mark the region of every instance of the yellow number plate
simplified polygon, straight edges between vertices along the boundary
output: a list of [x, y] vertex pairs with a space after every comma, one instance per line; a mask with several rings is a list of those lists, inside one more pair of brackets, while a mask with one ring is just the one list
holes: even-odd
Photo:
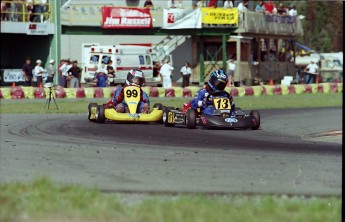
[[230, 110], [231, 108], [230, 100], [227, 98], [214, 98], [213, 101], [214, 105], [216, 109], [222, 110], [227, 109], [225, 110]]
[[175, 116], [173, 112], [168, 112], [168, 118], [167, 122], [170, 123], [174, 123], [175, 117]]

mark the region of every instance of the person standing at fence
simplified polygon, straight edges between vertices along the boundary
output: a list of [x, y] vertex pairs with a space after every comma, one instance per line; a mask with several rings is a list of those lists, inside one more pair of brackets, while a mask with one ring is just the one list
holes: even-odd
[[232, 1], [230, 0], [225, 0], [223, 6], [223, 8], [233, 8], [234, 7]]
[[228, 73], [230, 85], [232, 88], [234, 85], [234, 77], [236, 65], [233, 59], [229, 59], [231, 60], [228, 60]]
[[180, 72], [182, 76], [183, 80], [182, 78], [182, 87], [186, 87], [190, 85], [189, 84], [190, 77], [192, 73], [192, 71], [188, 62], [187, 61], [181, 69]]
[[112, 60], [109, 60], [109, 62], [106, 68], [108, 80], [109, 85], [111, 86], [115, 86], [115, 80], [116, 74], [114, 69], [112, 65]]
[[77, 61], [73, 61], [73, 65], [68, 71], [69, 76], [68, 78], [70, 82], [69, 87], [72, 88], [79, 88], [79, 80], [81, 71], [83, 71], [76, 65], [78, 64]]
[[47, 69], [47, 81], [45, 82], [49, 83], [53, 83], [54, 75], [55, 77], [55, 67], [54, 69], [55, 62], [52, 58], [49, 62], [49, 65]]
[[314, 76], [318, 74], [318, 71], [319, 67], [317, 66], [313, 60], [311, 60], [311, 62], [304, 70], [305, 74], [304, 81], [306, 84], [314, 83]]
[[33, 75], [32, 73], [33, 69], [31, 65], [31, 59], [28, 57], [27, 56], [25, 63], [23, 67], [23, 72], [25, 80], [26, 86], [32, 86], [32, 81]]
[[60, 86], [65, 87], [63, 88], [67, 88], [67, 83], [68, 71], [72, 66], [71, 67], [69, 59], [65, 59], [67, 60], [63, 60], [63, 64], [60, 66], [59, 71], [61, 71]]
[[37, 78], [37, 86], [40, 86], [42, 83], [43, 75], [46, 71], [46, 70], [42, 68], [42, 62], [39, 58], [36, 62], [38, 64], [35, 67], [35, 74]]
[[160, 74], [163, 81], [163, 88], [167, 89], [172, 87], [172, 71], [175, 69], [169, 64], [168, 63], [169, 59], [164, 59], [163, 62], [164, 63], [160, 69]]

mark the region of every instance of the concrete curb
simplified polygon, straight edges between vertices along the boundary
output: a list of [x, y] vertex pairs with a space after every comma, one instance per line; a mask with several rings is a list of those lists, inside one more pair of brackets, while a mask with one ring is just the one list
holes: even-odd
[[[285, 86], [287, 85], [273, 85], [251, 86], [231, 87], [226, 87], [226, 91], [231, 93], [234, 96], [250, 96], [273, 95], [301, 94], [312, 93], [330, 93], [343, 92], [343, 83], [321, 83], [317, 84], [302, 84]], [[64, 88], [60, 86], [56, 86], [53, 92], [56, 98], [111, 98], [114, 94], [116, 87], [95, 88]], [[15, 87], [6, 87], [0, 88], [0, 99], [41, 99], [46, 98], [49, 94], [49, 89], [45, 88], [17, 86]], [[180, 87], [173, 87], [168, 89], [164, 89], [161, 87], [143, 87], [143, 90], [151, 97], [191, 97], [202, 87], [193, 86], [184, 88]]]

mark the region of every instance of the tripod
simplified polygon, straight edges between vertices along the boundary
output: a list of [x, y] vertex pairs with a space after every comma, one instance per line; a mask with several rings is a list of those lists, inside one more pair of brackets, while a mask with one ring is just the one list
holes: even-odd
[[58, 107], [57, 104], [55, 100], [54, 94], [52, 92], [52, 87], [49, 87], [49, 96], [46, 101], [45, 107], [45, 109], [48, 104], [48, 109], [49, 111], [50, 101], [51, 103], [51, 98], [53, 98], [53, 100], [58, 111]]

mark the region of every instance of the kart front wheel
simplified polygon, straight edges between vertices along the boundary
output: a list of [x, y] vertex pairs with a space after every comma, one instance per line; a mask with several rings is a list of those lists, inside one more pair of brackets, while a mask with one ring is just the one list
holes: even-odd
[[171, 110], [170, 108], [165, 108], [165, 110], [164, 110], [162, 119], [165, 126], [168, 127], [172, 127], [176, 124], [174, 124], [175, 119], [175, 115]]
[[196, 127], [196, 114], [195, 110], [191, 109], [188, 109], [186, 113], [186, 124], [188, 129], [195, 129]]
[[104, 105], [100, 105], [97, 107], [96, 114], [96, 121], [99, 123], [104, 123], [105, 121], [105, 109]]
[[88, 120], [91, 121], [96, 121], [96, 119], [94, 118], [90, 118], [93, 117], [95, 115], [94, 110], [96, 110], [98, 105], [97, 103], [90, 103], [88, 106]]
[[255, 110], [253, 110], [250, 112], [250, 116], [253, 116], [255, 120], [255, 125], [251, 128], [254, 130], [255, 130], [259, 129], [260, 125], [260, 115], [259, 111]]

